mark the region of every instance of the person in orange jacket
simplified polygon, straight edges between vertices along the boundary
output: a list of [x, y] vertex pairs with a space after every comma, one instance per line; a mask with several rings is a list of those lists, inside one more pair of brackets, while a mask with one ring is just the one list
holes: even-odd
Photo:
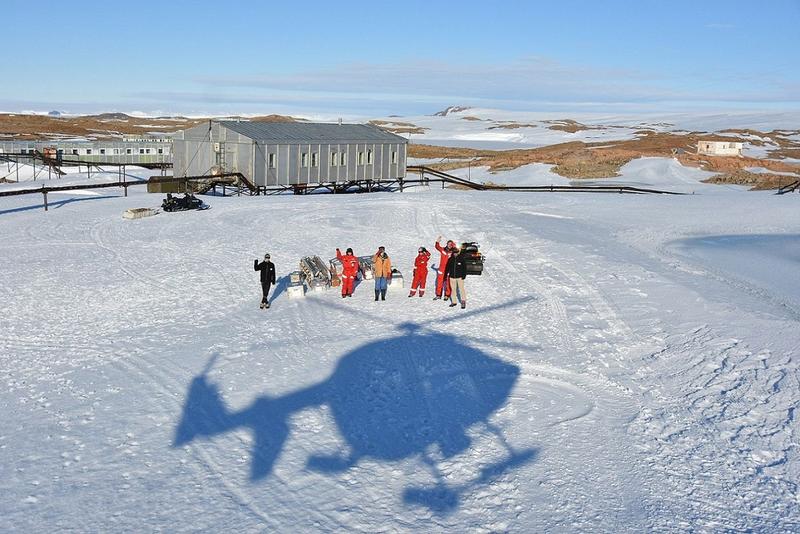
[[385, 300], [388, 283], [391, 279], [392, 274], [391, 262], [385, 251], [385, 247], [380, 246], [377, 252], [373, 257], [373, 274], [375, 282], [375, 301], [381, 300]]
[[444, 292], [445, 301], [450, 297], [451, 290], [447, 273], [447, 264], [450, 254], [450, 250], [456, 247], [455, 242], [448, 240], [444, 248], [439, 244], [443, 236], [438, 236], [435, 245], [436, 250], [440, 253], [439, 263], [437, 269], [436, 294], [433, 300], [440, 300]]
[[340, 249], [336, 248], [336, 257], [342, 264], [342, 298], [348, 297], [352, 297], [356, 277], [359, 270], [359, 263], [358, 259], [353, 253], [352, 248], [346, 248], [346, 255], [342, 255]]
[[408, 297], [414, 297], [419, 288], [419, 297], [423, 297], [425, 290], [428, 271], [427, 265], [431, 255], [429, 251], [427, 251], [425, 247], [420, 247], [414, 263], [413, 277], [411, 289]]

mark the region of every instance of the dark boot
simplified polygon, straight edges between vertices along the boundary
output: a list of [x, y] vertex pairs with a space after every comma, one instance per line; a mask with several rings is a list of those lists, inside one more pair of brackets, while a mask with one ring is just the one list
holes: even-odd
[[381, 290], [381, 300], [385, 301], [386, 294], [386, 290]]
[[378, 301], [379, 299], [380, 292], [379, 290], [375, 290], [375, 301]]

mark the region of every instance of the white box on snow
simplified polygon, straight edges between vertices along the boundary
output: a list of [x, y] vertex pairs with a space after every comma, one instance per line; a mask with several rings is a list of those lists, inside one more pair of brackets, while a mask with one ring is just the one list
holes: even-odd
[[293, 284], [287, 287], [287, 294], [290, 299], [300, 298], [304, 298], [305, 294], [305, 289], [304, 284], [300, 283], [301, 284]]
[[400, 289], [404, 288], [404, 280], [402, 275], [399, 270], [393, 269], [392, 271], [392, 275], [391, 279], [388, 284], [388, 289]]

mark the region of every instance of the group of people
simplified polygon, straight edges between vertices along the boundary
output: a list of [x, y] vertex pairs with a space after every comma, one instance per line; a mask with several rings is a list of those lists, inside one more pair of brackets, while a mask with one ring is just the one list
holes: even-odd
[[[448, 240], [444, 246], [441, 245], [442, 236], [438, 236], [434, 247], [439, 253], [439, 264], [435, 268], [437, 274], [434, 300], [445, 300], [451, 308], [460, 304], [462, 309], [466, 308], [466, 295], [465, 280], [467, 273], [464, 251], [460, 250], [454, 241]], [[374, 280], [374, 301], [385, 301], [387, 289], [392, 277], [392, 263], [384, 247], [380, 246], [372, 258], [372, 272]], [[342, 264], [341, 283], [341, 298], [352, 297], [360, 268], [359, 258], [348, 247], [343, 255], [338, 247], [335, 256]], [[408, 297], [424, 297], [428, 276], [428, 264], [432, 254], [422, 245], [415, 259], [411, 286]], [[268, 295], [271, 285], [275, 283], [275, 267], [266, 253], [263, 261], [254, 260], [254, 270], [259, 271], [262, 285], [262, 308], [269, 308]]]

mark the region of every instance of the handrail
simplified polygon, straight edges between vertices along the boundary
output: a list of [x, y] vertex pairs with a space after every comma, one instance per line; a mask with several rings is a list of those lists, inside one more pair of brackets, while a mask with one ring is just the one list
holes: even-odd
[[177, 177], [172, 176], [162, 177], [152, 177], [148, 179], [120, 182], [107, 182], [88, 184], [82, 184], [55, 186], [44, 186], [36, 188], [10, 190], [8, 191], [0, 191], [0, 197], [37, 193], [42, 194], [46, 194], [52, 192], [76, 190], [87, 190], [100, 188], [121, 187], [159, 183], [182, 183], [219, 178], [232, 177], [236, 177], [242, 180], [246, 187], [252, 191], [256, 190], [255, 186], [240, 173], [225, 173], [217, 175]]
[[407, 172], [419, 174], [424, 178], [425, 173], [437, 177], [439, 181], [465, 186], [474, 190], [489, 191], [546, 192], [611, 192], [637, 194], [655, 194], [684, 195], [684, 193], [647, 188], [641, 188], [630, 186], [596, 185], [584, 185], [574, 186], [562, 185], [524, 186], [488, 185], [475, 182], [441, 171], [424, 166], [407, 166]]
[[793, 192], [800, 188], [800, 179], [785, 186], [779, 187], [775, 194], [782, 195], [789, 192]]

